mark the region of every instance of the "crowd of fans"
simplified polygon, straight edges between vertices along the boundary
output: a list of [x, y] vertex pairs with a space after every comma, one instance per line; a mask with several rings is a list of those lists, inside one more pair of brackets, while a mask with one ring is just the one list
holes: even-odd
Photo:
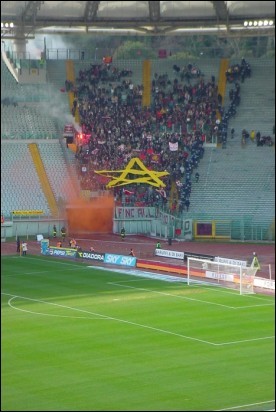
[[163, 179], [166, 186], [163, 190], [146, 185], [129, 185], [125, 188], [114, 188], [114, 197], [123, 203], [154, 206], [163, 205], [168, 202], [172, 184], [176, 187], [177, 195], [169, 206], [181, 212], [184, 208], [188, 209], [192, 183], [192, 175], [204, 153], [203, 143], [222, 133], [217, 123], [218, 99], [217, 86], [213, 78], [206, 82], [203, 76], [196, 76], [197, 80], [194, 84], [183, 82], [179, 78], [170, 79], [168, 74], [160, 75], [156, 73], [151, 84], [152, 102], [150, 107], [142, 107], [143, 85], [134, 85], [131, 79], [131, 72], [125, 70], [121, 71], [109, 65], [92, 65], [89, 69], [80, 71], [77, 81], [76, 95], [83, 133], [89, 138], [76, 154], [79, 164], [79, 170], [83, 188], [90, 189], [104, 188], [106, 183], [105, 179], [95, 174], [94, 170], [122, 170], [132, 157], [139, 157], [148, 168], [158, 171], [168, 170], [169, 175]]
[[[93, 64], [87, 69], [80, 71], [74, 88], [75, 102], [72, 109], [78, 108], [83, 132], [86, 137], [76, 154], [82, 188], [92, 190], [104, 189], [109, 179], [95, 174], [94, 170], [123, 170], [132, 157], [139, 157], [148, 168], [158, 171], [168, 171], [169, 175], [164, 177], [165, 188], [155, 188], [149, 185], [135, 184], [114, 188], [115, 199], [125, 205], [169, 206], [171, 210], [180, 212], [189, 209], [192, 181], [198, 182], [198, 178], [192, 178], [198, 165], [204, 154], [203, 142], [213, 142], [222, 143], [222, 147], [226, 147], [229, 118], [235, 116], [240, 100], [240, 86], [238, 80], [243, 81], [252, 74], [250, 66], [243, 58], [241, 64], [231, 67], [226, 73], [227, 80], [234, 84], [234, 88], [229, 92], [230, 104], [228, 110], [222, 106], [222, 98], [218, 93], [218, 88], [213, 75], [209, 81], [195, 65], [188, 65], [181, 69], [177, 66], [173, 66], [174, 80], [166, 73], [162, 75], [155, 73], [151, 85], [151, 107], [142, 107], [143, 86], [132, 83], [132, 72], [128, 70], [120, 70], [110, 64]], [[170, 199], [173, 184], [177, 195]], [[66, 83], [66, 90], [74, 86]]]

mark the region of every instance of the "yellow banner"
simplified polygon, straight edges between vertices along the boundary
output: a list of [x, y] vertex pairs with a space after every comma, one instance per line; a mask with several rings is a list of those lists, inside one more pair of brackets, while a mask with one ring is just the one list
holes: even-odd
[[44, 211], [42, 210], [15, 210], [11, 212], [13, 213], [11, 214], [18, 215], [39, 215], [44, 213]]
[[[159, 178], [170, 174], [166, 171], [155, 171], [147, 168], [140, 159], [136, 157], [131, 159], [124, 170], [120, 170], [110, 171], [106, 170], [96, 171], [94, 172], [98, 174], [110, 178], [115, 178], [106, 185], [107, 189], [108, 188], [132, 184], [142, 183], [154, 186], [159, 188], [167, 186]], [[143, 177], [136, 177], [141, 176]]]

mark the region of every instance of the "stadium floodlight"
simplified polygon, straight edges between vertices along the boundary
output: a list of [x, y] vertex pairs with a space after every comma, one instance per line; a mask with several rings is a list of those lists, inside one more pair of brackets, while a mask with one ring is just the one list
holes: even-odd
[[15, 26], [13, 22], [1, 22], [1, 28], [7, 28], [5, 29], [12, 28]]
[[187, 272], [187, 285], [195, 284], [199, 285], [218, 286], [239, 291], [240, 295], [249, 294], [254, 294], [254, 281], [257, 270], [257, 268], [225, 263], [203, 259], [188, 257]]
[[249, 20], [245, 20], [243, 24], [245, 28], [246, 27], [252, 27], [252, 26], [257, 28], [258, 27], [266, 26], [270, 26], [274, 25], [274, 21], [272, 20], [264, 19], [266, 20], [255, 20], [253, 21]]

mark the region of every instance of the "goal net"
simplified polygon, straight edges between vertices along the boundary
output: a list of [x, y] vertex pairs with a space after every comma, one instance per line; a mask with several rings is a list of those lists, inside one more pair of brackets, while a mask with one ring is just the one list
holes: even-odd
[[231, 264], [224, 263], [203, 259], [188, 257], [187, 270], [187, 281], [188, 285], [197, 283], [204, 284], [221, 286], [237, 290], [242, 294], [250, 294], [254, 293], [254, 280], [257, 269], [255, 268]]

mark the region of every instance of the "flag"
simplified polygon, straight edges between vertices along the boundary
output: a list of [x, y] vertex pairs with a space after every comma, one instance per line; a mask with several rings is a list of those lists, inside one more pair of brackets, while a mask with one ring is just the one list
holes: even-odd
[[126, 145], [122, 144], [118, 146], [118, 149], [121, 151], [123, 151], [125, 147], [125, 146]]
[[130, 190], [123, 189], [123, 193], [126, 195], [132, 195], [135, 193], [132, 191], [128, 191]]
[[151, 159], [152, 163], [160, 163], [160, 154], [152, 153]]
[[156, 189], [156, 190], [163, 198], [167, 198], [167, 196], [165, 191], [162, 187], [161, 189]]
[[169, 142], [169, 145], [170, 151], [177, 151], [178, 149], [178, 142], [172, 143], [173, 142]]

